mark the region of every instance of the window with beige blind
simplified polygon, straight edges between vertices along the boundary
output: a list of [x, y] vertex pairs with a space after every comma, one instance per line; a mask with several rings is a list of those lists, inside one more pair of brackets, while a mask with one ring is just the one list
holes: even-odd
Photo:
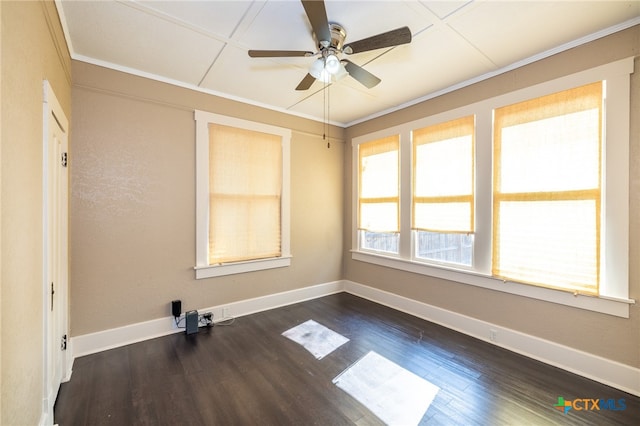
[[209, 129], [209, 264], [215, 264], [277, 257], [281, 257], [281, 201], [282, 179], [282, 142], [280, 136], [211, 123]]
[[603, 83], [598, 82], [496, 109], [494, 115], [494, 208], [492, 272], [495, 276], [511, 280], [593, 294], [598, 294], [600, 271], [601, 192], [601, 174]]
[[[633, 302], [629, 297], [630, 97], [634, 58], [630, 57], [448, 110], [367, 134], [355, 134], [352, 140], [353, 194], [352, 260], [436, 278], [443, 282], [460, 283], [626, 318]], [[397, 148], [383, 148], [383, 141], [398, 140]], [[362, 170], [365, 159], [372, 165]]]
[[196, 271], [201, 278], [285, 266], [289, 265], [288, 169], [290, 131], [276, 127], [204, 112], [196, 111], [197, 179], [197, 215], [198, 264]]
[[399, 137], [395, 135], [360, 144], [358, 152], [358, 180], [359, 184], [358, 207], [358, 225], [361, 248], [384, 252], [398, 253], [399, 219]]
[[418, 129], [412, 132], [413, 163], [412, 172], [412, 229], [414, 233], [416, 258], [471, 266], [473, 260], [474, 200], [475, 117], [472, 115]]

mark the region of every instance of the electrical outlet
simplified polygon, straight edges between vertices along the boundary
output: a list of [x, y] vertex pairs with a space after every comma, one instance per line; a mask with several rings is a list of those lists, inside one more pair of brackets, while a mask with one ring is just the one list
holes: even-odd
[[213, 324], [213, 313], [211, 312], [205, 312], [202, 316], [202, 321], [206, 327], [211, 327]]
[[230, 318], [230, 307], [227, 306], [222, 308], [222, 320]]
[[495, 342], [497, 339], [497, 330], [493, 329], [490, 329], [489, 332], [489, 340], [493, 342]]

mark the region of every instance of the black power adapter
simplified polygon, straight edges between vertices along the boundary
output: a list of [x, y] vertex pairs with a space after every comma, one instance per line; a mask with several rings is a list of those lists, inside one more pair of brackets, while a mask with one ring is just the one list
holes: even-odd
[[171, 302], [172, 312], [173, 316], [176, 318], [180, 317], [182, 312], [181, 307], [181, 300], [174, 300]]

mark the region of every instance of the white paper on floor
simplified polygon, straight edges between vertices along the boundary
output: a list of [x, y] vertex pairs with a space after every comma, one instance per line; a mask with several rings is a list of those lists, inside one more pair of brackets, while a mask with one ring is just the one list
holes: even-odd
[[439, 390], [439, 388], [433, 384], [376, 353], [372, 351], [333, 379], [334, 383], [361, 403], [388, 425], [415, 425], [419, 423]]
[[321, 359], [345, 343], [349, 341], [349, 339], [312, 320], [309, 320], [282, 333], [282, 335], [301, 345], [318, 359]]

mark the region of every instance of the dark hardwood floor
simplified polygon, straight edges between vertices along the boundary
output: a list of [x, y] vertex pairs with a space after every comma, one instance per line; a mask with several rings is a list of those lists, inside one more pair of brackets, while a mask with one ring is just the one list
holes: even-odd
[[[511, 352], [445, 328], [346, 293], [341, 293], [240, 318], [232, 325], [203, 329], [193, 337], [179, 333], [75, 359], [71, 381], [61, 386], [55, 409], [55, 422], [62, 426], [81, 425], [374, 425], [382, 423], [363, 406], [332, 383], [334, 377], [372, 350], [438, 386], [440, 390], [420, 424], [439, 425], [640, 425], [640, 398]], [[348, 338], [349, 342], [321, 360], [317, 360], [301, 346], [284, 337], [281, 333], [311, 318]], [[625, 410], [569, 411], [566, 415], [554, 408], [559, 396], [565, 399], [624, 399]]]

